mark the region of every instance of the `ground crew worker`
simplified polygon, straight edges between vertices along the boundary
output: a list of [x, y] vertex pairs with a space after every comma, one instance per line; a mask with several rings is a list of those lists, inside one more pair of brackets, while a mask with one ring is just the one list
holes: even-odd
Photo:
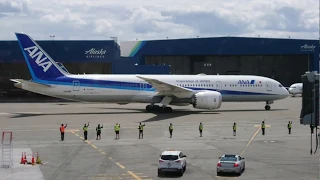
[[170, 123], [169, 128], [170, 138], [172, 138], [172, 134], [173, 128], [172, 123]]
[[262, 135], [265, 135], [265, 123], [266, 122], [262, 121], [261, 130], [262, 128]]
[[312, 124], [310, 124], [311, 133], [313, 134], [314, 132], [314, 125]]
[[101, 130], [103, 127], [103, 123], [101, 127], [100, 128], [100, 124], [98, 124], [98, 126], [96, 128], [97, 135], [96, 140], [98, 140], [98, 136], [100, 141], [101, 139]]
[[142, 126], [141, 121], [138, 128], [139, 130], [139, 140], [141, 135], [142, 137], [143, 140], [143, 127], [145, 126], [145, 122]]
[[290, 122], [289, 120], [287, 127], [288, 125], [288, 129], [290, 135], [291, 134], [292, 122], [293, 121]]
[[114, 129], [116, 134], [116, 138], [114, 139], [119, 139], [119, 136], [120, 124], [116, 123], [116, 126], [115, 124]]
[[85, 123], [83, 128], [84, 134], [84, 140], [87, 140], [87, 133], [88, 133], [87, 129], [89, 126], [89, 121], [87, 126]]
[[203, 125], [201, 121], [199, 127], [200, 137], [202, 137], [202, 135]]
[[64, 136], [65, 128], [67, 128], [67, 123], [65, 127], [64, 124], [61, 124], [60, 130], [61, 136], [61, 141], [64, 141]]
[[236, 136], [236, 123], [234, 121], [233, 130], [233, 136]]

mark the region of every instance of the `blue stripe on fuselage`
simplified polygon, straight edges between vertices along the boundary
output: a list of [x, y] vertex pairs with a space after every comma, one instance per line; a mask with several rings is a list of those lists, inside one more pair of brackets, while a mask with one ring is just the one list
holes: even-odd
[[[104, 80], [84, 79], [76, 78], [72, 78], [65, 76], [54, 79], [43, 80], [37, 79], [35, 82], [54, 85], [62, 85], [73, 86], [73, 81], [80, 81], [79, 86], [82, 87], [87, 87], [104, 88], [115, 89], [130, 90], [143, 91], [156, 92], [155, 88], [148, 84], [145, 84], [146, 88], [141, 89], [140, 87], [140, 83], [132, 82], [110, 81]], [[262, 93], [250, 92], [238, 91], [226, 90], [220, 90], [219, 92], [223, 95], [277, 95], [275, 94]], [[216, 89], [210, 88], [188, 87], [184, 87], [186, 88], [194, 90], [200, 90], [217, 91]]]

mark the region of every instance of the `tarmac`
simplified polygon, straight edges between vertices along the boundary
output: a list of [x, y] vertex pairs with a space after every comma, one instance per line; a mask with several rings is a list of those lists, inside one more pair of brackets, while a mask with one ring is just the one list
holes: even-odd
[[[299, 120], [301, 105], [301, 97], [290, 97], [284, 100], [277, 101], [271, 105], [271, 111], [264, 110], [265, 103], [223, 103], [219, 110], [197, 110], [191, 106], [183, 107], [171, 106], [175, 111], [171, 114], [155, 114], [145, 112], [145, 104], [130, 104], [126, 105], [108, 104], [89, 104], [62, 102], [58, 103], [0, 103], [0, 130], [13, 132], [14, 163], [13, 167], [8, 169], [0, 168], [0, 180], [32, 179], [59, 180], [102, 180], [121, 179], [125, 180], [168, 179], [177, 178], [185, 180], [201, 179], [206, 180], [223, 180], [234, 179], [257, 180], [296, 180], [314, 180], [319, 179], [319, 150], [314, 154], [310, 156], [311, 138], [309, 126], [300, 125]], [[157, 177], [157, 168], [159, 156], [167, 147], [182, 151], [187, 157], [187, 169], [182, 177], [177, 176]], [[222, 176], [216, 176], [216, 165], [220, 156], [229, 153], [239, 154], [246, 159], [246, 170], [239, 176], [228, 175]], [[28, 151], [28, 154], [39, 152], [43, 165], [20, 165], [21, 151]], [[143, 139], [138, 139], [138, 122], [146, 123]], [[113, 130], [115, 123], [121, 123], [120, 140], [115, 140], [115, 134]], [[101, 140], [96, 140], [95, 129], [98, 123], [103, 124]], [[67, 125], [64, 141], [60, 141], [60, 135], [59, 128], [62, 123]], [[84, 141], [82, 127], [89, 122], [88, 141]], [[266, 135], [262, 136], [260, 126], [263, 119], [266, 124]], [[199, 137], [198, 125], [201, 121], [204, 126], [203, 137]], [[292, 134], [288, 134], [287, 125], [288, 121], [293, 121]], [[237, 135], [233, 137], [232, 128], [233, 122], [237, 122]], [[168, 125], [173, 124], [173, 138], [169, 138]], [[312, 137], [312, 147], [314, 152], [316, 140], [315, 133]], [[31, 155], [27, 158], [31, 162]]]

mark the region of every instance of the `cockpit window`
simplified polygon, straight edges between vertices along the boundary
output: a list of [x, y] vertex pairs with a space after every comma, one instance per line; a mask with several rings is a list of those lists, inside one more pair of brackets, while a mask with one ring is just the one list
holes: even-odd
[[279, 86], [279, 87], [283, 87], [280, 83]]

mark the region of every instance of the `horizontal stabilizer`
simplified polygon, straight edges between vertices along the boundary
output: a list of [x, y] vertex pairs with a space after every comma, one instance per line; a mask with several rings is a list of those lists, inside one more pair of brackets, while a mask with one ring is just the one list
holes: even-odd
[[29, 81], [21, 79], [11, 79], [9, 80], [17, 83], [26, 84], [30, 86], [38, 86], [47, 87], [51, 87], [51, 85], [46, 84], [37, 82]]

